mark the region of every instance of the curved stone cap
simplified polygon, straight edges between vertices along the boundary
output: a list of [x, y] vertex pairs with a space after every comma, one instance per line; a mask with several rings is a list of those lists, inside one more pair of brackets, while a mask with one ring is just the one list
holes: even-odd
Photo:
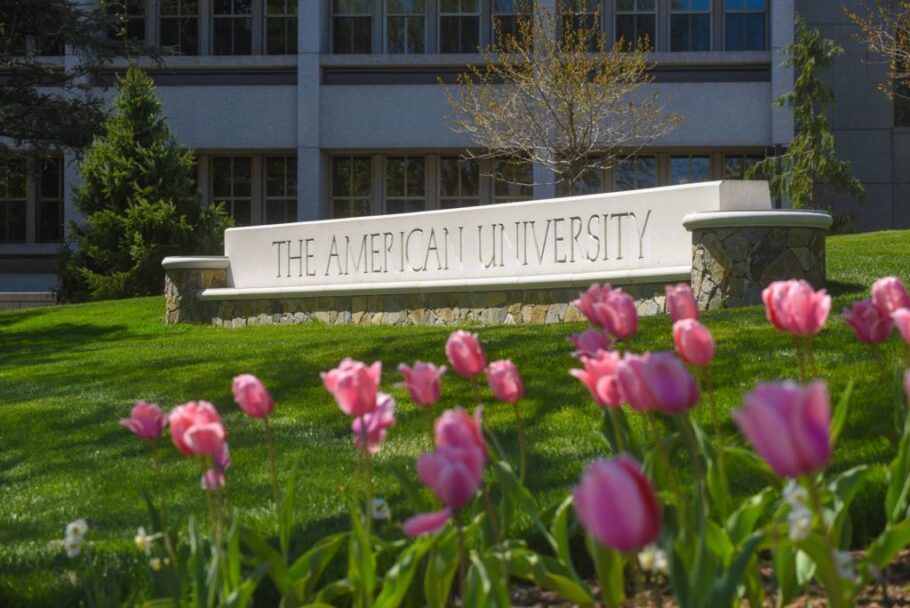
[[705, 212], [688, 214], [683, 219], [683, 225], [687, 230], [692, 231], [697, 229], [739, 227], [799, 227], [828, 229], [833, 221], [831, 215], [826, 212], [814, 211], [774, 210], [770, 211]]
[[212, 270], [227, 269], [230, 265], [229, 258], [225, 256], [211, 256], [179, 257], [174, 256], [164, 258], [161, 265], [167, 270]]

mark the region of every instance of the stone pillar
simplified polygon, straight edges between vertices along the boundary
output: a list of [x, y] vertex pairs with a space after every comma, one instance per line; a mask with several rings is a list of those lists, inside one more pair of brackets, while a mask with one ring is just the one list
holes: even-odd
[[167, 257], [162, 262], [166, 272], [165, 281], [166, 324], [210, 322], [205, 316], [204, 303], [197, 297], [202, 290], [210, 288], [222, 288], [228, 286], [229, 261], [227, 257]]
[[829, 214], [822, 212], [788, 211], [765, 211], [760, 212], [715, 212], [690, 214], [684, 218], [684, 225], [692, 234], [692, 256], [691, 285], [700, 307], [705, 310], [761, 304], [761, 291], [774, 280], [805, 279], [817, 289], [826, 285], [825, 237], [832, 220]]

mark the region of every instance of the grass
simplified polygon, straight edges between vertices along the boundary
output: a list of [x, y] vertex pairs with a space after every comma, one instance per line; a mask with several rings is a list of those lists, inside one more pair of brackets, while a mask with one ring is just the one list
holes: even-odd
[[[229, 503], [251, 524], [266, 530], [272, 526], [267, 458], [261, 425], [243, 416], [230, 398], [230, 378], [241, 372], [255, 373], [269, 386], [278, 404], [273, 419], [282, 473], [297, 466], [303, 473], [297, 516], [300, 544], [345, 525], [343, 491], [351, 483], [353, 460], [349, 424], [321, 385], [318, 372], [334, 367], [343, 356], [386, 363], [382, 386], [399, 398], [399, 422], [378, 458], [378, 494], [389, 500], [397, 521], [411, 515], [390, 472], [393, 465], [413, 469], [415, 455], [428, 448], [425, 419], [393, 384], [401, 379], [395, 368], [400, 361], [444, 361], [443, 344], [450, 329], [336, 326], [256, 327], [236, 330], [193, 326], [163, 326], [163, 300], [155, 298], [0, 313], [0, 606], [62, 606], [78, 602], [69, 561], [54, 541], [61, 538], [67, 521], [87, 517], [98, 552], [139, 557], [131, 541], [137, 527], [148, 522], [138, 488], [157, 488], [170, 518], [205, 515], [196, 466], [166, 442], [160, 444], [161, 471], [156, 476], [147, 447], [116, 423], [139, 398], [170, 406], [198, 398], [213, 401], [227, 420], [234, 463], [229, 472]], [[522, 402], [530, 448], [528, 483], [544, 505], [566, 494], [587, 461], [605, 452], [599, 413], [582, 386], [567, 374], [574, 365], [565, 336], [583, 328], [583, 324], [478, 329], [490, 359], [513, 358], [525, 378], [527, 398]], [[910, 232], [882, 232], [829, 238], [829, 287], [836, 298], [829, 325], [814, 342], [820, 368], [836, 400], [851, 379], [856, 381], [855, 399], [831, 469], [840, 470], [862, 463], [883, 464], [893, 451], [884, 433], [892, 390], [882, 379], [870, 348], [856, 342], [849, 327], [838, 318], [841, 307], [868, 294], [868, 288], [877, 277], [894, 274], [910, 285]], [[718, 353], [713, 372], [722, 411], [738, 406], [743, 393], [760, 381], [795, 376], [795, 361], [790, 341], [770, 328], [760, 307], [706, 313], [703, 319], [716, 336]], [[858, 500], [855, 535], [869, 535], [880, 525], [884, 472], [879, 471]], [[635, 350], [672, 348], [668, 317], [643, 318]], [[484, 412], [510, 454], [518, 453], [510, 409], [491, 402]], [[443, 380], [443, 407], [472, 403], [470, 385], [450, 373]], [[764, 485], [757, 473], [742, 470], [734, 478], [734, 489], [742, 495]], [[725, 413], [724, 430], [731, 442], [740, 440]], [[896, 338], [885, 349], [892, 359], [899, 353]], [[707, 426], [707, 411], [698, 411], [698, 418]]]

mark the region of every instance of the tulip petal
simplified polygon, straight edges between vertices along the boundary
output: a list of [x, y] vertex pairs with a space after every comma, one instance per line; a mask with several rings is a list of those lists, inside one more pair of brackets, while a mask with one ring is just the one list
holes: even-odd
[[404, 534], [411, 537], [435, 533], [444, 527], [452, 515], [451, 509], [446, 508], [440, 511], [416, 515], [408, 519], [402, 526]]

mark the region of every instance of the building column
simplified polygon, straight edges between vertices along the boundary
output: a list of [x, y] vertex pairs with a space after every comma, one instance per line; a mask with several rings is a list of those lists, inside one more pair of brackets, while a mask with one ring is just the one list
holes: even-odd
[[327, 217], [327, 163], [320, 148], [319, 126], [320, 122], [319, 92], [320, 76], [320, 55], [328, 50], [328, 35], [329, 27], [328, 2], [300, 2], [298, 22], [297, 103], [297, 169], [298, 173], [297, 216], [298, 221], [314, 220]]
[[[782, 65], [784, 58], [782, 54], [784, 48], [793, 42], [794, 36], [795, 9], [793, 0], [777, 0], [769, 4], [770, 16], [770, 45], [772, 54], [771, 63], [771, 86], [772, 100], [792, 90], [794, 83], [794, 73], [792, 67], [786, 67]], [[794, 135], [794, 122], [792, 108], [771, 106], [770, 110], [771, 114], [771, 139], [770, 144], [774, 146], [779, 145], [788, 146]]]

